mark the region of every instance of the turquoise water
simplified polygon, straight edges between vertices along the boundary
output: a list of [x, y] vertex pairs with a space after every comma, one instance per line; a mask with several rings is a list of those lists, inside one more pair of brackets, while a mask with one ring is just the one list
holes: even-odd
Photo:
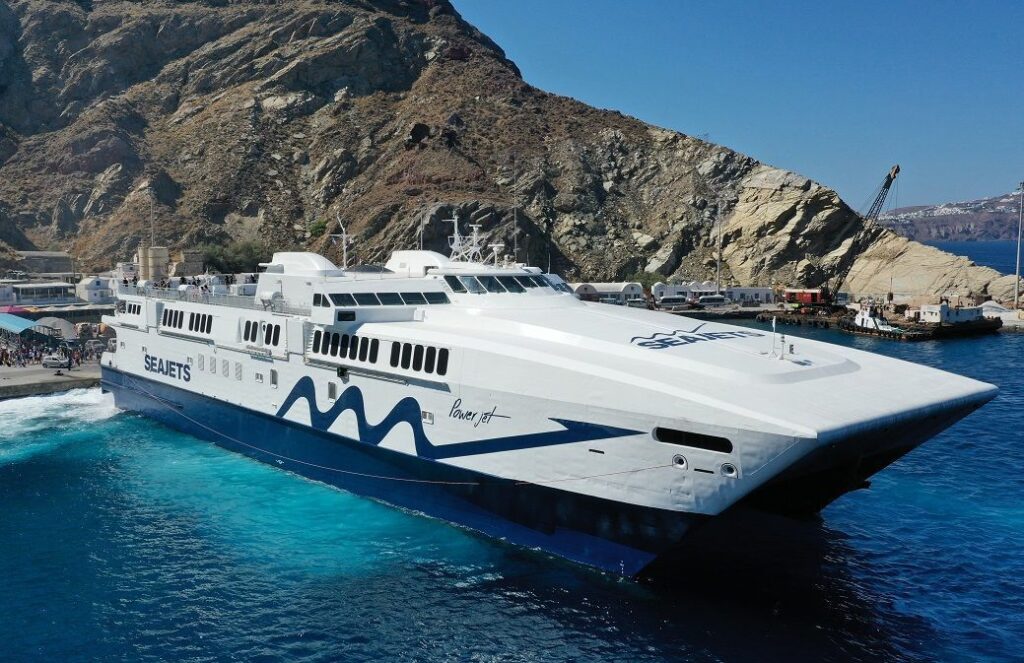
[[0, 403], [0, 649], [3, 660], [284, 660], [609, 661], [826, 659], [909, 660], [1018, 659], [1024, 631], [1024, 409], [1024, 334], [906, 345], [806, 329], [807, 334], [952, 370], [1001, 384], [1000, 397], [877, 476], [870, 489], [847, 495], [824, 511], [821, 522], [800, 524], [802, 558], [769, 562], [771, 550], [747, 545], [749, 557], [706, 560], [652, 585], [637, 585], [511, 546], [293, 476], [114, 409], [108, 397], [93, 390]]

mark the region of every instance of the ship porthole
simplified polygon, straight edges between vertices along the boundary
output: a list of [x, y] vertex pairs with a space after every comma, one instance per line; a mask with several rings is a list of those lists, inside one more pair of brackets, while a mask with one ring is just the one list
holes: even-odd
[[727, 477], [733, 478], [737, 476], [738, 472], [736, 468], [733, 464], [729, 463], [725, 463], [721, 465], [721, 474]]
[[672, 459], [672, 463], [674, 467], [684, 470], [687, 469], [688, 465], [687, 459], [681, 455], [674, 455]]

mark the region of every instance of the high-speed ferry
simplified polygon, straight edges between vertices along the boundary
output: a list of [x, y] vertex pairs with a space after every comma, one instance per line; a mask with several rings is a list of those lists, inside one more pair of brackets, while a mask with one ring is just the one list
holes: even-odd
[[531, 267], [459, 252], [450, 257], [431, 251], [397, 251], [377, 270], [339, 268], [317, 253], [276, 253], [259, 274], [253, 296], [212, 295], [188, 288], [119, 287], [117, 312], [103, 320], [116, 330], [116, 344], [102, 357], [102, 384], [122, 409], [137, 411], [200, 438], [303, 476], [628, 577], [686, 545], [687, 535], [734, 506], [747, 505], [788, 514], [813, 514], [845, 492], [864, 486], [868, 477], [994, 397], [996, 387], [938, 370], [829, 344], [652, 311], [579, 301], [558, 278]]

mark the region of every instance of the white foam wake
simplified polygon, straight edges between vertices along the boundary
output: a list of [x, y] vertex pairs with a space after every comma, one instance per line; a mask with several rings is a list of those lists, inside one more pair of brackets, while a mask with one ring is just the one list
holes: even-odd
[[90, 389], [78, 389], [53, 395], [29, 397], [0, 401], [0, 441], [11, 441], [23, 438], [29, 434], [49, 429], [62, 430], [77, 428], [108, 419], [120, 411], [115, 407], [112, 395], [103, 393], [98, 387]]

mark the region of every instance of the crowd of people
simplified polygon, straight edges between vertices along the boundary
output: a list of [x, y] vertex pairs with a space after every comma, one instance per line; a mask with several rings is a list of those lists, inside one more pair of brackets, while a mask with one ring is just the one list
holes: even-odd
[[98, 361], [102, 352], [98, 349], [90, 347], [74, 348], [64, 345], [52, 350], [40, 342], [26, 343], [17, 344], [7, 343], [0, 346], [0, 367], [25, 367], [42, 364], [43, 358], [49, 355], [56, 355], [70, 362], [66, 369], [80, 366], [84, 363]]
[[9, 341], [0, 346], [0, 366], [11, 367], [22, 367], [40, 364], [43, 358], [48, 352], [46, 347], [41, 343], [12, 343]]
[[[165, 277], [151, 284], [151, 287], [162, 289], [170, 289], [189, 285], [200, 289], [204, 292], [208, 292], [212, 291], [209, 284], [210, 279], [201, 279], [198, 277], [187, 278], [183, 276], [181, 277]], [[225, 285], [232, 285], [238, 282], [236, 274], [222, 274], [217, 277], [222, 280]], [[130, 285], [137, 288], [140, 280], [136, 274], [130, 281], [127, 277], [122, 279], [122, 285], [126, 286]], [[256, 283], [257, 279], [256, 275], [250, 274], [245, 274], [243, 283]]]

